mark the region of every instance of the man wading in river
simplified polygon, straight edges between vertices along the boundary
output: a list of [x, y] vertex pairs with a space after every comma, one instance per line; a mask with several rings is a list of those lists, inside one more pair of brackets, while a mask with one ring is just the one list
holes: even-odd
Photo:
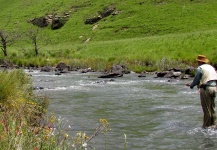
[[191, 89], [193, 89], [193, 87], [197, 85], [198, 89], [199, 88], [201, 104], [203, 111], [204, 115], [203, 120], [203, 128], [208, 128], [206, 127], [212, 126], [216, 124], [215, 103], [215, 100], [217, 88], [216, 89], [217, 74], [215, 68], [208, 64], [206, 64], [210, 61], [203, 55], [198, 55], [197, 59], [198, 65], [199, 66], [196, 71], [196, 74], [194, 78], [192, 83], [187, 83], [186, 86], [190, 86]]

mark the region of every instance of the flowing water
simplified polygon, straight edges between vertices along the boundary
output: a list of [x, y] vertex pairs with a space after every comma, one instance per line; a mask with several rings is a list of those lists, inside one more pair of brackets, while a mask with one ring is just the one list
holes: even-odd
[[[184, 85], [188, 80], [172, 80], [168, 83], [168, 79], [162, 78], [153, 78], [153, 74], [143, 78], [139, 78], [137, 74], [127, 74], [120, 78], [116, 78], [112, 81], [105, 79], [97, 78], [101, 73], [89, 73], [83, 74], [76, 72], [65, 74], [58, 76], [53, 73], [47, 73], [36, 71], [30, 73], [32, 76], [34, 86], [41, 86], [45, 89], [34, 91], [38, 94], [46, 95], [50, 100], [49, 111], [53, 112], [56, 116], [61, 117], [67, 127], [67, 132], [73, 136], [78, 132], [83, 130], [88, 136], [94, 132], [94, 128], [98, 126], [98, 121], [101, 117], [107, 119], [111, 126], [111, 130], [108, 134], [106, 140], [103, 136], [95, 137], [90, 143], [98, 150], [105, 150], [105, 141], [107, 141], [109, 150], [115, 150], [124, 149], [125, 143], [128, 150], [194, 150], [199, 149], [203, 150], [207, 149], [212, 150], [217, 148], [217, 131], [210, 129], [201, 129], [202, 124], [203, 114], [200, 103], [199, 94], [196, 88], [192, 90]], [[124, 135], [126, 135], [126, 144]]]

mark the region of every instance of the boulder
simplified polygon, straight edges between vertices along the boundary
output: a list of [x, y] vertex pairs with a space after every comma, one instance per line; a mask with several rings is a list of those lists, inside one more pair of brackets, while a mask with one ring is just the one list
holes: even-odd
[[122, 65], [113, 65], [110, 71], [110, 72], [114, 73], [125, 74], [129, 74], [130, 72], [126, 66]]
[[193, 77], [195, 73], [195, 71], [196, 69], [191, 67], [186, 69], [185, 69], [184, 73], [187, 75], [189, 75]]
[[124, 74], [114, 73], [107, 73], [109, 74], [104, 74], [98, 77], [99, 78], [111, 78], [122, 77], [123, 75]]
[[168, 71], [164, 71], [158, 72], [156, 73], [156, 77], [172, 78], [177, 78], [181, 76], [181, 74], [182, 74], [180, 69], [176, 69], [172, 68], [174, 69], [169, 69]]
[[93, 72], [93, 69], [92, 71], [91, 67], [87, 68], [78, 70], [81, 72], [79, 73], [82, 73]]
[[33, 90], [40, 90], [44, 89], [44, 87], [38, 86], [34, 87], [33, 86]]
[[40, 71], [43, 72], [51, 72], [55, 70], [52, 66], [45, 66], [41, 68]]
[[180, 71], [174, 72], [176, 71], [171, 71], [167, 72], [167, 74], [163, 77], [168, 78], [175, 78], [180, 77], [181, 73]]
[[61, 75], [61, 73], [59, 72], [55, 72], [55, 75]]
[[56, 69], [62, 73], [67, 73], [70, 69], [70, 67], [63, 62], [59, 62], [61, 63], [57, 64]]
[[190, 77], [190, 75], [184, 74], [186, 75], [181, 75], [180, 79], [189, 79]]
[[146, 77], [146, 73], [142, 72], [142, 73], [137, 76], [139, 77]]
[[104, 83], [115, 81], [114, 79], [110, 79], [106, 80], [97, 81], [94, 83], [102, 84], [106, 84]]
[[156, 77], [165, 77], [165, 75], [169, 72], [167, 71], [161, 71], [163, 72], [158, 72], [156, 73]]

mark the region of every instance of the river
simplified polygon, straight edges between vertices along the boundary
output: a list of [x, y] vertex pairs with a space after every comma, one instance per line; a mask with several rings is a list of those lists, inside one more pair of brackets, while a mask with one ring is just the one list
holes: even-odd
[[[131, 73], [119, 78], [115, 78], [113, 82], [107, 79], [96, 78], [101, 74], [96, 72], [82, 74], [78, 72], [72, 72], [58, 76], [52, 72], [50, 73], [37, 71], [27, 72], [32, 75], [33, 85], [43, 87], [44, 89], [35, 91], [36, 94], [48, 96], [50, 103], [48, 110], [63, 120], [64, 125], [70, 135], [73, 136], [80, 131], [84, 132], [90, 136], [98, 125], [98, 121], [101, 117], [107, 119], [110, 125], [111, 129], [106, 138], [108, 144], [107, 147], [110, 150], [115, 150], [124, 149], [124, 143], [128, 150], [194, 150], [199, 149], [203, 150], [208, 149], [210, 150], [217, 149], [217, 131], [210, 129], [201, 129], [203, 116], [199, 98], [199, 94], [196, 88], [192, 90], [184, 84], [191, 80], [178, 80], [174, 79], [169, 82], [166, 78], [153, 78], [153, 75], [147, 75], [147, 77], [139, 78], [137, 74]], [[103, 150], [105, 146], [105, 141], [102, 135], [93, 139], [90, 144], [98, 150]], [[124, 135], [126, 135], [126, 144]]]

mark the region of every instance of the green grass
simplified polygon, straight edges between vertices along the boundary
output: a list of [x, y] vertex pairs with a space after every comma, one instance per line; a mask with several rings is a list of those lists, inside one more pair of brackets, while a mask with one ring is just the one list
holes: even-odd
[[[70, 11], [71, 16], [64, 26], [57, 30], [51, 30], [50, 26], [42, 29], [41, 28], [38, 41], [40, 47], [38, 59], [34, 55], [33, 46], [30, 41], [23, 35], [13, 45], [9, 46], [8, 52], [9, 54], [8, 58], [19, 65], [33, 65], [37, 66], [48, 65], [54, 65], [61, 61], [65, 61], [73, 66], [79, 66], [83, 67], [90, 66], [93, 68], [100, 69], [108, 67], [115, 63], [127, 64], [131, 68], [140, 71], [144, 69], [151, 70], [161, 69], [158, 64], [163, 59], [174, 61], [178, 61], [180, 63], [170, 63], [171, 67], [178, 64], [193, 64], [198, 54], [204, 54], [210, 59], [212, 63], [217, 63], [216, 52], [217, 44], [216, 40], [217, 24], [217, 1], [213, 0], [132, 0], [113, 0], [103, 1], [99, 0], [91, 1], [86, 0], [78, 1], [72, 1], [68, 0], [60, 1], [54, 0], [50, 1], [46, 0], [33, 1], [6, 1], [0, 0], [1, 6], [0, 18], [1, 20], [0, 30], [8, 32], [23, 33], [38, 28], [28, 23], [28, 20], [48, 14], [56, 13], [60, 14]], [[84, 24], [85, 19], [98, 15], [98, 12], [111, 5], [115, 6], [120, 13], [114, 16], [110, 16], [101, 20], [97, 24], [99, 25], [97, 29], [92, 30], [93, 25], [88, 25]], [[91, 40], [87, 43], [83, 42], [89, 38]], [[0, 59], [5, 57], [0, 52]]]

